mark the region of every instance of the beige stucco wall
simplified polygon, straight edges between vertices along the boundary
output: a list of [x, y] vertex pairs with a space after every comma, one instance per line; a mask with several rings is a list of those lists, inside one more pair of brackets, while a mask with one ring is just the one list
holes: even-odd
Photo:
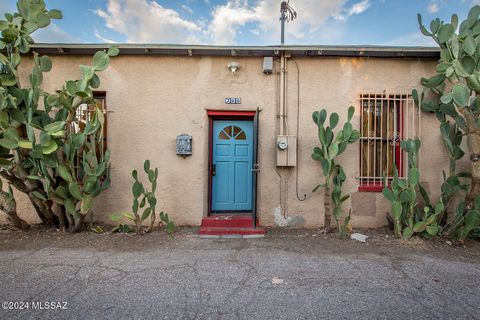
[[[94, 208], [97, 221], [109, 222], [110, 213], [131, 210], [131, 169], [142, 168], [144, 159], [150, 159], [153, 166], [158, 166], [160, 171], [158, 191], [159, 209], [168, 212], [178, 225], [198, 225], [207, 213], [208, 124], [207, 109], [238, 110], [254, 110], [261, 107], [259, 150], [260, 172], [258, 190], [258, 213], [261, 225], [274, 226], [274, 211], [279, 205], [279, 177], [275, 170], [275, 143], [278, 76], [262, 74], [262, 58], [126, 56], [118, 56], [112, 60], [109, 68], [101, 74], [102, 86], [98, 89], [107, 92], [108, 120], [108, 145], [112, 155], [112, 187], [98, 198]], [[310, 158], [312, 148], [317, 145], [316, 127], [311, 118], [312, 112], [321, 108], [338, 112], [343, 122], [349, 105], [355, 105], [357, 111], [352, 123], [359, 128], [359, 114], [358, 97], [360, 93], [410, 93], [413, 87], [419, 87], [419, 78], [433, 73], [435, 62], [412, 59], [323, 58], [296, 58], [299, 67], [300, 81], [299, 148], [299, 195], [308, 194], [304, 202], [297, 201], [295, 185], [296, 169], [292, 173], [288, 181], [288, 214], [304, 216], [306, 228], [323, 225], [323, 198], [321, 193], [312, 194], [311, 190], [321, 179], [321, 166]], [[430, 189], [437, 197], [441, 180], [441, 168], [446, 167], [448, 162], [440, 139], [437, 120], [422, 112], [422, 141], [421, 158], [422, 180], [429, 182]], [[44, 77], [44, 87], [48, 92], [60, 88], [64, 80], [79, 76], [78, 64], [90, 64], [90, 58], [85, 56], [53, 56], [54, 69]], [[379, 193], [357, 197], [376, 202], [376, 213], [354, 212], [353, 225], [359, 227], [375, 227], [384, 225], [388, 205]], [[359, 175], [359, 143], [349, 147], [341, 158], [348, 177], [344, 192], [357, 192], [358, 183], [355, 178]], [[297, 99], [297, 72], [294, 63], [288, 62], [288, 121], [290, 134], [296, 134]], [[193, 156], [184, 159], [175, 155], [175, 137], [183, 132], [193, 136]], [[19, 215], [31, 221], [35, 216], [28, 203], [19, 201]], [[227, 63], [234, 60], [240, 62], [240, 69], [233, 75], [227, 68]], [[224, 97], [241, 97], [241, 105], [224, 105]], [[350, 200], [345, 203], [346, 213], [351, 205]], [[287, 170], [281, 170], [280, 174], [287, 175]], [[275, 72], [280, 68], [275, 61]]]

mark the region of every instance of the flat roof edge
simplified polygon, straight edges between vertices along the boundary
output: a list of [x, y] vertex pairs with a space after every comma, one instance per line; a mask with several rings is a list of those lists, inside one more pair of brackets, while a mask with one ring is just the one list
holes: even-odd
[[[117, 44], [122, 55], [162, 55], [185, 56], [277, 56], [284, 52], [294, 56], [314, 57], [327, 56], [364, 57], [373, 57], [396, 58], [408, 57], [425, 58], [439, 58], [440, 49], [432, 47], [357, 46], [316, 46], [312, 45], [306, 46], [229, 46], [197, 45], [179, 45], [157, 44]], [[32, 50], [42, 54], [59, 55], [90, 55], [99, 50], [106, 49], [113, 44], [45, 44], [39, 43], [32, 45]]]

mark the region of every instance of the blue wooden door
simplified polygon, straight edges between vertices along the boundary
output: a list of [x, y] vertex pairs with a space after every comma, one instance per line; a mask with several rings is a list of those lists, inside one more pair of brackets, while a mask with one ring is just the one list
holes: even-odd
[[225, 211], [252, 211], [252, 170], [253, 148], [253, 122], [240, 120], [217, 120], [213, 122], [213, 138], [212, 159], [212, 211], [222, 212]]

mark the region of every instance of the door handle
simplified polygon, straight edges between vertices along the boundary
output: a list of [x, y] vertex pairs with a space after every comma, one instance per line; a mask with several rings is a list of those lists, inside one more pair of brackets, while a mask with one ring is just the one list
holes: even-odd
[[212, 176], [215, 176], [216, 174], [216, 165], [214, 164], [212, 164], [211, 171]]

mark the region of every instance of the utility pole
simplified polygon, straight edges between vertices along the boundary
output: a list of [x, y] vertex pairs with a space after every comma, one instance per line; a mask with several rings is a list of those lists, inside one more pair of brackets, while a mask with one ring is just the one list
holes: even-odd
[[284, 45], [285, 29], [285, 22], [288, 22], [293, 20], [297, 17], [297, 13], [296, 12], [289, 4], [289, 0], [287, 1], [282, 1], [280, 10], [281, 14], [280, 18], [281, 24], [281, 45]]

